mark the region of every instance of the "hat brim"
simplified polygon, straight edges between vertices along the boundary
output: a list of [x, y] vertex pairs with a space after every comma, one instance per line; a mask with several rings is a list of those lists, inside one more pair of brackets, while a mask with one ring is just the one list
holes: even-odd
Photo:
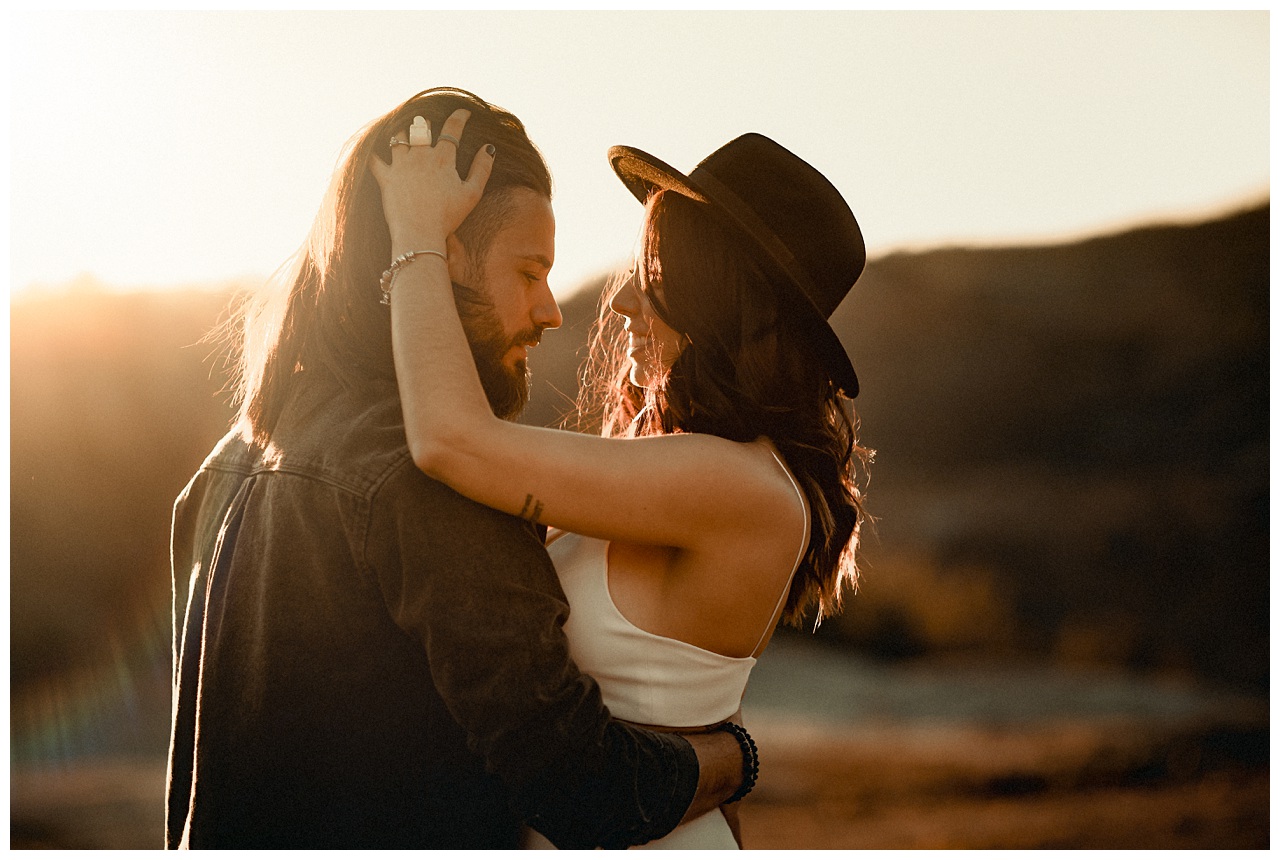
[[627, 188], [641, 203], [645, 203], [653, 192], [660, 189], [672, 190], [703, 203], [712, 203], [711, 198], [696, 186], [689, 177], [659, 159], [640, 150], [625, 146], [614, 146], [609, 149], [609, 158], [612, 168]]
[[[612, 146], [608, 154], [610, 164], [616, 175], [639, 202], [646, 203], [650, 195], [659, 190], [674, 191], [699, 202], [710, 205], [736, 221], [731, 211], [717, 200], [714, 193], [700, 188], [695, 180], [648, 153], [628, 146]], [[853, 400], [859, 392], [859, 382], [846, 349], [830, 325], [829, 320], [816, 308], [784, 264], [779, 270], [794, 289], [801, 320], [811, 338], [810, 344], [823, 359], [833, 382], [843, 395]]]

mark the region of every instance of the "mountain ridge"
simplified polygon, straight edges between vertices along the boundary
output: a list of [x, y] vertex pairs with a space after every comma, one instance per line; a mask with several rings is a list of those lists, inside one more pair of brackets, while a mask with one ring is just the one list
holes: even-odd
[[[864, 392], [856, 401], [864, 443], [878, 451], [867, 498], [879, 525], [866, 539], [866, 577], [844, 615], [821, 626], [818, 637], [884, 657], [1033, 654], [1064, 662], [1186, 672], [1256, 688], [1268, 685], [1269, 204], [1194, 225], [1155, 225], [1051, 247], [947, 248], [873, 258], [857, 287], [831, 318], [858, 368]], [[106, 636], [127, 640], [162, 625], [140, 607], [168, 606], [167, 518], [173, 498], [230, 421], [222, 371], [201, 339], [224, 313], [227, 297], [213, 293], [87, 293], [37, 295], [11, 302], [11, 679], [14, 687], [82, 663]], [[525, 421], [553, 425], [571, 406], [583, 346], [598, 306], [601, 278], [561, 302], [566, 324], [533, 353], [534, 393]]]

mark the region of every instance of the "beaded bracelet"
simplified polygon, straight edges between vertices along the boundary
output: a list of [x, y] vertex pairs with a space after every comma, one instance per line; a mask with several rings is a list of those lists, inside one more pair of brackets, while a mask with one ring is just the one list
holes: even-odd
[[380, 281], [380, 288], [382, 295], [380, 303], [389, 307], [392, 282], [394, 277], [400, 269], [407, 265], [420, 255], [436, 255], [447, 262], [447, 257], [445, 253], [437, 250], [419, 250], [406, 252], [393, 260], [390, 266], [382, 275]]
[[735, 793], [724, 802], [733, 803], [742, 799], [754, 788], [759, 774], [759, 766], [758, 749], [753, 739], [744, 727], [727, 721], [711, 730], [731, 733], [737, 741], [741, 749], [743, 757], [743, 779], [742, 783]]

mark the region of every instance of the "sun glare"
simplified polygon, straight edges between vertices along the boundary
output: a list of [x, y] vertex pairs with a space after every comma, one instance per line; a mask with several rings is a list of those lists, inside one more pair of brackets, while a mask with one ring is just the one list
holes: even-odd
[[[1204, 215], [1269, 196], [1269, 50], [1267, 13], [636, 12], [626, 13], [250, 13], [62, 12], [12, 16], [11, 289], [73, 280], [155, 288], [269, 275], [303, 240], [343, 143], [369, 119], [421, 88], [444, 83], [467, 87], [522, 116], [556, 178], [559, 254], [554, 284], [562, 294], [625, 257], [640, 214], [609, 171], [603, 154], [614, 143], [636, 145], [686, 171], [728, 139], [747, 131], [763, 131], [817, 164], [849, 199], [863, 223], [872, 253], [944, 243], [1022, 243], [1082, 234], [1143, 219]], [[718, 32], [691, 52], [687, 33]], [[424, 49], [427, 33], [450, 35]]]

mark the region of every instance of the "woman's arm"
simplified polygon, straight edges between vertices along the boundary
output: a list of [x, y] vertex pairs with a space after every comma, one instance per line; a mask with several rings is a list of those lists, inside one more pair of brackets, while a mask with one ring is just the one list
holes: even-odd
[[[391, 304], [393, 347], [409, 445], [418, 467], [464, 495], [502, 511], [591, 536], [688, 548], [727, 534], [755, 531], [795, 512], [794, 492], [765, 450], [706, 435], [689, 434], [621, 440], [520, 425], [496, 418], [488, 405], [456, 307], [446, 264], [436, 256], [418, 257], [396, 276]], [[384, 207], [393, 237], [393, 254], [441, 246], [443, 217], [414, 210], [458, 211], [452, 204], [424, 205], [424, 199], [436, 196], [459, 198], [479, 168], [492, 165], [479, 155], [466, 182], [460, 184], [453, 166], [454, 147], [446, 143], [435, 147], [396, 147], [392, 167], [375, 170], [384, 189]], [[465, 118], [455, 113], [442, 132], [460, 137]], [[450, 234], [465, 214], [449, 226]]]

